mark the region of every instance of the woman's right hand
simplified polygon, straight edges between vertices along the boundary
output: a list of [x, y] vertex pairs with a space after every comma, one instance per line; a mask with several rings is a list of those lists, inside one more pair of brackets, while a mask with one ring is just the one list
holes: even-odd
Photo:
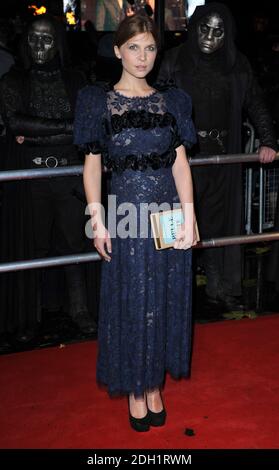
[[110, 235], [108, 231], [104, 226], [99, 224], [99, 225], [95, 230], [93, 226], [94, 240], [94, 246], [100, 255], [103, 259], [109, 262], [111, 261], [111, 257], [107, 254], [112, 252], [111, 239]]

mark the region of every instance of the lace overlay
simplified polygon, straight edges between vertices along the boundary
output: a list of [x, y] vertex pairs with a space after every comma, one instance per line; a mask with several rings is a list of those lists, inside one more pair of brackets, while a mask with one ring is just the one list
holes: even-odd
[[[191, 251], [170, 249], [156, 252], [153, 240], [150, 235], [150, 223], [148, 218], [148, 237], [142, 238], [143, 233], [140, 216], [140, 204], [179, 202], [171, 167], [176, 155], [174, 145], [179, 141], [194, 141], [193, 130], [188, 111], [182, 125], [177, 109], [180, 91], [168, 96], [159, 92], [144, 98], [128, 98], [114, 91], [106, 93], [105, 105], [98, 108], [103, 123], [87, 121], [83, 114], [85, 103], [88, 107], [88, 96], [78, 103], [76, 121], [76, 142], [80, 145], [99, 145], [113, 169], [111, 181], [111, 192], [116, 198], [116, 207], [120, 209], [122, 203], [128, 203], [136, 209], [132, 213], [134, 233], [128, 238], [112, 237], [112, 259], [110, 263], [103, 263], [99, 320], [99, 352], [97, 364], [97, 378], [99, 382], [107, 385], [110, 394], [127, 394], [132, 392], [139, 397], [144, 391], [163, 385], [166, 370], [175, 378], [188, 376], [189, 371], [191, 340]], [[126, 224], [119, 210], [115, 224]], [[88, 134], [88, 124], [95, 130]], [[80, 135], [86, 127], [86, 137]], [[95, 110], [98, 104], [94, 101]]]

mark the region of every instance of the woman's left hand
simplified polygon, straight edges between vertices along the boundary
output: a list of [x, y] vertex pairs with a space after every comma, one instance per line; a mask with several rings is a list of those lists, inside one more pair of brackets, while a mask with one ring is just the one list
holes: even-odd
[[183, 223], [179, 228], [177, 232], [176, 240], [174, 244], [174, 248], [177, 249], [182, 249], [186, 250], [197, 244], [197, 236], [195, 228], [195, 221], [192, 227], [186, 227]]

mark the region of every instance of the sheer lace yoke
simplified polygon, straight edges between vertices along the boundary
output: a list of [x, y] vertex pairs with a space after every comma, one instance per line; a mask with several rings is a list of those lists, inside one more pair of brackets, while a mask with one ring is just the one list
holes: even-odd
[[129, 97], [116, 90], [110, 90], [107, 95], [107, 102], [108, 108], [111, 114], [118, 114], [120, 115], [132, 109], [135, 111], [138, 110], [144, 110], [153, 113], [163, 114], [166, 110], [165, 100], [162, 94], [156, 90], [148, 95], [144, 96], [139, 96]]

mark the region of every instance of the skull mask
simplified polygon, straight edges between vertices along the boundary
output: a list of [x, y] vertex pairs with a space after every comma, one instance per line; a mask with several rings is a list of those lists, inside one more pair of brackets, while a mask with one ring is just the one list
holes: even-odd
[[55, 30], [53, 25], [46, 19], [42, 19], [32, 24], [29, 30], [28, 35], [28, 42], [31, 52], [32, 59], [35, 63], [40, 65], [44, 64], [48, 62], [54, 58], [57, 52], [57, 46]]
[[225, 33], [224, 28], [224, 23], [222, 17], [217, 13], [211, 13], [200, 20], [197, 31], [198, 35], [198, 44], [201, 51], [206, 54], [211, 54], [219, 49], [223, 46], [224, 42]]

